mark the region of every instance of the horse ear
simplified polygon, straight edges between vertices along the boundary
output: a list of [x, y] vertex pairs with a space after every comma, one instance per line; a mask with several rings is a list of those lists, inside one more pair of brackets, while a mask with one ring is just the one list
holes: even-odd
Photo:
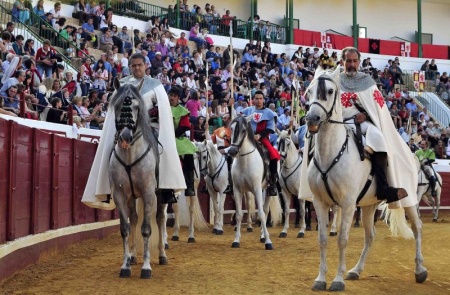
[[120, 87], [120, 79], [119, 81], [118, 77], [115, 77], [113, 84], [115, 90], [118, 90]]
[[335, 70], [334, 70], [332, 74], [333, 80], [338, 81], [339, 81], [339, 75], [341, 71], [340, 67], [338, 65]]
[[324, 71], [325, 73], [325, 71], [322, 67], [321, 65], [317, 65], [319, 66], [317, 67], [315, 72], [314, 79], [320, 76], [320, 74], [321, 76]]

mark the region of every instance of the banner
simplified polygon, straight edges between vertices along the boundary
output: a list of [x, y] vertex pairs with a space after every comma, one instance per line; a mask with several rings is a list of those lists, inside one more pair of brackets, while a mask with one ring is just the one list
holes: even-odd
[[378, 39], [369, 39], [369, 53], [374, 54], [380, 54], [380, 40]]
[[406, 57], [410, 57], [411, 50], [411, 46], [410, 42], [401, 42], [400, 44], [401, 56]]
[[426, 82], [425, 77], [425, 72], [423, 71], [414, 71], [413, 77], [414, 83], [414, 87], [417, 92], [420, 92], [425, 90], [425, 86]]
[[322, 48], [327, 49], [333, 49], [332, 43], [331, 36], [325, 32], [321, 32], [321, 38]]

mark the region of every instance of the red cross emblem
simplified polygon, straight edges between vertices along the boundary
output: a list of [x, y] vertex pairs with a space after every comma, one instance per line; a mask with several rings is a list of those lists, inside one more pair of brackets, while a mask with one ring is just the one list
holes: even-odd
[[263, 114], [258, 113], [254, 113], [253, 116], [253, 120], [258, 123], [261, 119], [262, 115]]

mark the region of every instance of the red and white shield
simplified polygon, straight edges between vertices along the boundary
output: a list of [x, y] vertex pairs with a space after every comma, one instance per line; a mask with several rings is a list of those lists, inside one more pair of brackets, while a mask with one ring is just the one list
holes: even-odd
[[258, 113], [254, 113], [253, 116], [253, 121], [256, 121], [254, 122], [259, 123], [262, 117], [262, 114]]

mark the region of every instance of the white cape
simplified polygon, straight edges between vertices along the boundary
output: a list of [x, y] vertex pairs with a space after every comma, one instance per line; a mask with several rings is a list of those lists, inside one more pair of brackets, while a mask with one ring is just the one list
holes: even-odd
[[[152, 108], [155, 102], [157, 102], [159, 115], [159, 122], [164, 122], [160, 126], [158, 139], [160, 143], [159, 148], [159, 173], [158, 188], [181, 190], [187, 189], [175, 144], [175, 138], [172, 114], [167, 94], [163, 86], [159, 81], [146, 76], [145, 80], [140, 92], [144, 99], [146, 106], [146, 111]], [[115, 208], [113, 198], [109, 203], [101, 202], [107, 199], [107, 195], [111, 193], [111, 188], [109, 176], [109, 165], [110, 157], [114, 144], [114, 137], [116, 132], [115, 125], [115, 116], [113, 110], [109, 109], [104, 123], [102, 135], [99, 144], [85, 189], [82, 200], [83, 203], [90, 207], [100, 209], [111, 210]], [[131, 83], [137, 86], [141, 81], [129, 76], [121, 80], [121, 83]]]

